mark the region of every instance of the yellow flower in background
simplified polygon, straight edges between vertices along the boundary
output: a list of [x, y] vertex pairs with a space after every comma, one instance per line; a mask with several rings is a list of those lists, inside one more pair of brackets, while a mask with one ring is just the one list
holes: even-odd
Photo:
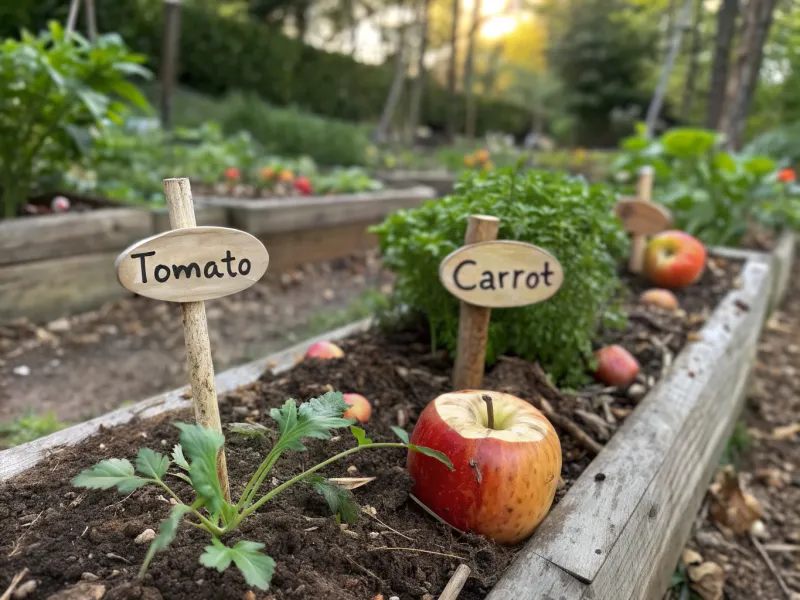
[[467, 168], [472, 168], [475, 164], [475, 157], [472, 155], [465, 155], [463, 160], [464, 164]]
[[482, 167], [484, 171], [491, 171], [494, 169], [494, 165], [491, 160], [487, 160], [483, 163]]
[[487, 162], [489, 159], [489, 153], [486, 149], [481, 149], [475, 153], [475, 159], [477, 162], [482, 164]]

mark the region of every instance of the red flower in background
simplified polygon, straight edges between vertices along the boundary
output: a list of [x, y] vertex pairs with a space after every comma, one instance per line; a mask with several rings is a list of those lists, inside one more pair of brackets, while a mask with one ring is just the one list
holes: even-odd
[[779, 171], [778, 176], [778, 181], [785, 183], [794, 183], [796, 180], [796, 175], [794, 170], [790, 168], [784, 168]]
[[240, 179], [240, 172], [238, 168], [234, 167], [230, 167], [225, 170], [224, 175], [227, 180], [235, 181]]
[[303, 195], [309, 196], [313, 193], [313, 188], [311, 183], [309, 179], [305, 177], [297, 177], [294, 181], [294, 187]]

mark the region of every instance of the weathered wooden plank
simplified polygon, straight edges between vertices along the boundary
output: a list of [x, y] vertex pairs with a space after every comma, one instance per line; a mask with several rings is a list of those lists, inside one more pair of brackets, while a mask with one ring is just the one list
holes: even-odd
[[[224, 206], [210, 206], [203, 203], [203, 198], [196, 198], [194, 206], [197, 226], [219, 226], [223, 227], [228, 226], [229, 222], [227, 211]], [[165, 207], [151, 210], [152, 225], [154, 233], [161, 233], [171, 229], [167, 209]]]
[[769, 310], [771, 312], [780, 304], [783, 299], [788, 288], [789, 280], [792, 272], [795, 256], [795, 245], [796, 237], [794, 232], [788, 231], [781, 236], [771, 254], [773, 258], [774, 264], [773, 290]]
[[[742, 274], [742, 288], [729, 294], [712, 316], [702, 333], [702, 341], [690, 344], [679, 356], [668, 376], [652, 390], [542, 524], [529, 543], [532, 551], [586, 583], [594, 581], [649, 488], [683, 435], [688, 420], [693, 419], [698, 404], [730, 375], [729, 367], [744, 371], [746, 366], [733, 352], [752, 352], [768, 298], [760, 292], [770, 283], [770, 267], [762, 262], [747, 262]], [[736, 416], [720, 413], [715, 418], [720, 422]], [[751, 306], [747, 312], [738, 309], [737, 300]], [[601, 482], [594, 479], [600, 472], [605, 476]], [[698, 479], [690, 485], [702, 486]]]
[[488, 594], [485, 600], [580, 600], [588, 586], [543, 558], [539, 556], [526, 547], [519, 554], [500, 580]]
[[394, 187], [402, 188], [411, 187], [417, 185], [422, 185], [433, 188], [435, 190], [437, 197], [442, 197], [453, 193], [455, 181], [458, 179], [455, 174], [445, 171], [415, 171], [398, 170], [394, 171], [387, 171], [378, 173], [378, 178], [385, 183]]
[[118, 252], [113, 252], [38, 261], [0, 267], [0, 322], [24, 316], [34, 321], [43, 321], [95, 308], [104, 302], [120, 297], [128, 293], [118, 282], [114, 270], [114, 261]]
[[86, 212], [30, 217], [0, 221], [0, 265], [4, 265], [103, 252], [119, 251], [136, 240], [149, 236], [153, 231], [148, 211], [116, 208]]
[[412, 208], [427, 200], [434, 198], [435, 192], [429, 188], [419, 186], [401, 190], [383, 190], [377, 192], [302, 198], [266, 199], [261, 200], [211, 197], [203, 199], [203, 203], [212, 206], [224, 206], [227, 210], [232, 226], [255, 235], [259, 235], [310, 230], [356, 222], [366, 222], [377, 223], [390, 213], [402, 208]]
[[[74, 426], [22, 445], [0, 452], [0, 482], [7, 480], [33, 467], [42, 460], [68, 446], [74, 445], [97, 433], [100, 427], [111, 427], [129, 422], [135, 419], [145, 419], [170, 411], [188, 407], [191, 401], [183, 398], [185, 387], [152, 397], [128, 407], [124, 407]], [[226, 393], [256, 380], [267, 368], [268, 364], [273, 364], [272, 372], [279, 373], [286, 371], [296, 364], [297, 359], [303, 356], [310, 345], [318, 341], [340, 339], [368, 329], [371, 323], [371, 319], [365, 319], [302, 342], [284, 350], [218, 374], [215, 378], [218, 393]]]

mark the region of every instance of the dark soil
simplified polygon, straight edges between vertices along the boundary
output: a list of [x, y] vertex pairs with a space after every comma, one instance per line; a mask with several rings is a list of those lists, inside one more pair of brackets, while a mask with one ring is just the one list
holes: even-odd
[[[761, 519], [765, 526], [760, 542], [775, 567], [775, 572], [771, 571], [748, 534], [735, 536], [716, 524], [705, 506], [698, 518], [700, 524], [688, 546], [702, 555], [703, 560], [717, 563], [724, 570], [724, 597], [728, 600], [759, 600], [800, 599], [800, 265], [796, 262], [783, 303], [767, 322], [760, 341], [753, 384], [749, 392], [741, 429], [731, 447], [739, 450], [726, 458], [734, 458], [742, 488], [755, 496], [763, 508]], [[787, 588], [781, 589], [779, 577]], [[677, 599], [677, 590], [672, 597]]]
[[[263, 542], [278, 565], [269, 594], [251, 595], [241, 575], [232, 568], [222, 574], [202, 567], [197, 560], [208, 540], [202, 532], [183, 526], [170, 550], [156, 556], [142, 586], [134, 578], [148, 547], [132, 542], [145, 528], [155, 529], [171, 507], [159, 489], [143, 488], [125, 497], [110, 491], [82, 491], [70, 487], [69, 478], [102, 458], [131, 457], [144, 445], [166, 452], [179, 439], [173, 421], [191, 418], [188, 411], [107, 430], [75, 447], [63, 450], [33, 470], [0, 488], [0, 590], [7, 586], [14, 574], [27, 567], [42, 596], [95, 576], [108, 590], [105, 599], [164, 598], [171, 600], [202, 598], [326, 598], [330, 600], [367, 600], [379, 593], [404, 599], [426, 599], [439, 595], [458, 564], [467, 563], [473, 570], [459, 600], [482, 599], [513, 559], [517, 548], [501, 548], [475, 535], [458, 533], [432, 519], [407, 498], [412, 483], [405, 470], [405, 452], [369, 449], [323, 471], [328, 477], [371, 476], [377, 479], [353, 492], [365, 512], [357, 524], [342, 529], [329, 515], [322, 499], [302, 484], [287, 490], [225, 541], [235, 543], [239, 538]], [[391, 332], [374, 330], [342, 342], [346, 358], [328, 361], [306, 360], [280, 376], [267, 373], [258, 381], [220, 399], [223, 424], [251, 420], [275, 428], [267, 412], [291, 397], [304, 400], [332, 389], [363, 394], [373, 402], [373, 417], [365, 428], [375, 441], [395, 440], [389, 427], [400, 424], [410, 431], [426, 403], [449, 389], [451, 362], [443, 352], [432, 353], [423, 327]], [[622, 332], [606, 332], [606, 341], [623, 344], [639, 358], [642, 368], [638, 391], [588, 386], [575, 396], [564, 396], [553, 407], [601, 442], [605, 442], [688, 339], [693, 339], [713, 306], [735, 285], [739, 265], [714, 260], [701, 283], [679, 294], [684, 311], [672, 312], [645, 309], [635, 301], [643, 285], [631, 281], [630, 327]], [[485, 387], [530, 398], [540, 385], [535, 364], [505, 357], [486, 373]], [[328, 441], [312, 441], [308, 452], [287, 455], [275, 466], [268, 488], [354, 444], [348, 433]], [[229, 438], [226, 453], [235, 497], [268, 450], [270, 443]], [[564, 461], [557, 502], [592, 459], [585, 449], [560, 430]], [[190, 500], [189, 489], [179, 480], [174, 487], [182, 498]]]

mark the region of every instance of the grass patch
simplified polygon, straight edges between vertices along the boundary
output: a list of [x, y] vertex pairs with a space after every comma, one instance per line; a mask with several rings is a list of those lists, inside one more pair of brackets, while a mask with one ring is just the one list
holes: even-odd
[[314, 313], [309, 317], [307, 329], [305, 333], [310, 336], [318, 335], [328, 331], [371, 316], [388, 305], [387, 297], [378, 290], [370, 288], [363, 291], [360, 296], [351, 300], [346, 307], [339, 309], [325, 310]]
[[720, 460], [720, 465], [732, 465], [737, 466], [745, 454], [749, 451], [752, 441], [747, 429], [746, 423], [742, 420], [738, 420], [726, 445]]
[[27, 413], [5, 423], [0, 423], [0, 449], [5, 449], [28, 442], [66, 428], [69, 424], [59, 420], [52, 411], [39, 415], [29, 410]]

